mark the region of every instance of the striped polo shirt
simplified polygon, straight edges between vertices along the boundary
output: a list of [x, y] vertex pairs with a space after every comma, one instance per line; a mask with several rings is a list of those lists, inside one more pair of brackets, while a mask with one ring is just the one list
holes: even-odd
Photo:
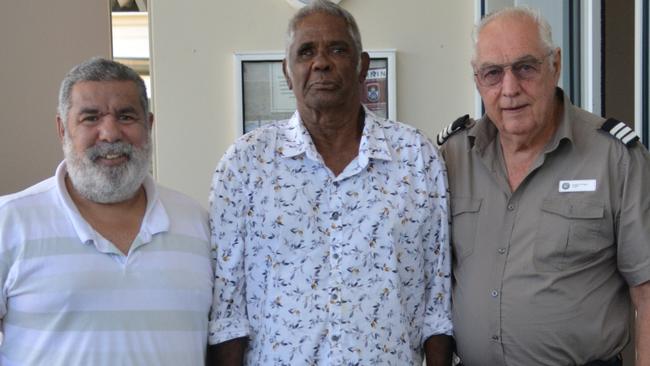
[[149, 176], [144, 184], [148, 201], [140, 231], [126, 256], [98, 233], [82, 218], [69, 196], [64, 183], [65, 163], [60, 163], [55, 176], [21, 192], [0, 198], [0, 277], [2, 288], [0, 307], [4, 339], [0, 348], [0, 365], [42, 365], [55, 366], [94, 365], [203, 365], [207, 341], [209, 309], [212, 303], [213, 265], [206, 214], [203, 208], [182, 194], [157, 186]]

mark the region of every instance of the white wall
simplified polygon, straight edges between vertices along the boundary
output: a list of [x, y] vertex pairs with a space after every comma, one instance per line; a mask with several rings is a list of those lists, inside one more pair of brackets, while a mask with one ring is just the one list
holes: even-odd
[[[206, 205], [210, 179], [215, 166], [223, 153], [236, 137], [233, 65], [233, 53], [237, 51], [283, 51], [286, 24], [295, 11], [283, 0], [196, 1], [192, 2], [151, 0], [150, 11], [153, 99], [156, 122], [156, 176], [161, 183], [189, 194]], [[469, 64], [474, 7], [474, 1], [439, 0], [435, 1], [411, 0], [342, 0], [340, 4], [351, 12], [359, 22], [365, 49], [397, 48], [397, 111], [399, 120], [415, 125], [432, 137], [437, 131], [460, 115], [471, 112], [473, 105], [473, 84]]]

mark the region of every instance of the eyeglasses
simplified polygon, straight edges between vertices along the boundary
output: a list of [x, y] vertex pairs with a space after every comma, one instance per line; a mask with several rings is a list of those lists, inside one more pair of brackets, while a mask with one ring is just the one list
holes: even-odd
[[541, 74], [541, 66], [546, 58], [553, 54], [553, 50], [540, 59], [532, 57], [528, 57], [509, 64], [493, 65], [484, 66], [477, 70], [474, 74], [479, 85], [483, 87], [493, 87], [502, 82], [507, 68], [511, 69], [514, 76], [520, 81], [525, 80], [527, 81], [534, 80]]

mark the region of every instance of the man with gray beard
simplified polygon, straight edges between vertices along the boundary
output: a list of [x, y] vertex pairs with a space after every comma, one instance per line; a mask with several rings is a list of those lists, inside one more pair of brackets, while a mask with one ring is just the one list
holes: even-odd
[[151, 162], [151, 130], [153, 115], [149, 113], [145, 83], [132, 69], [113, 61], [93, 58], [73, 68], [66, 76], [60, 88], [57, 125], [65, 157], [54, 176], [23, 191], [0, 198], [0, 312], [3, 340], [0, 350], [0, 365], [203, 365], [206, 352], [209, 310], [212, 305], [213, 264], [205, 209], [185, 196], [157, 185], [149, 174]]

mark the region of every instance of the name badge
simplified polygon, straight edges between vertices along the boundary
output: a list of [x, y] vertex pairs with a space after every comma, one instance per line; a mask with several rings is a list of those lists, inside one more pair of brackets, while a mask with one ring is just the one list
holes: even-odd
[[596, 191], [596, 179], [588, 179], [586, 180], [561, 180], [559, 183], [559, 192], [591, 192]]

